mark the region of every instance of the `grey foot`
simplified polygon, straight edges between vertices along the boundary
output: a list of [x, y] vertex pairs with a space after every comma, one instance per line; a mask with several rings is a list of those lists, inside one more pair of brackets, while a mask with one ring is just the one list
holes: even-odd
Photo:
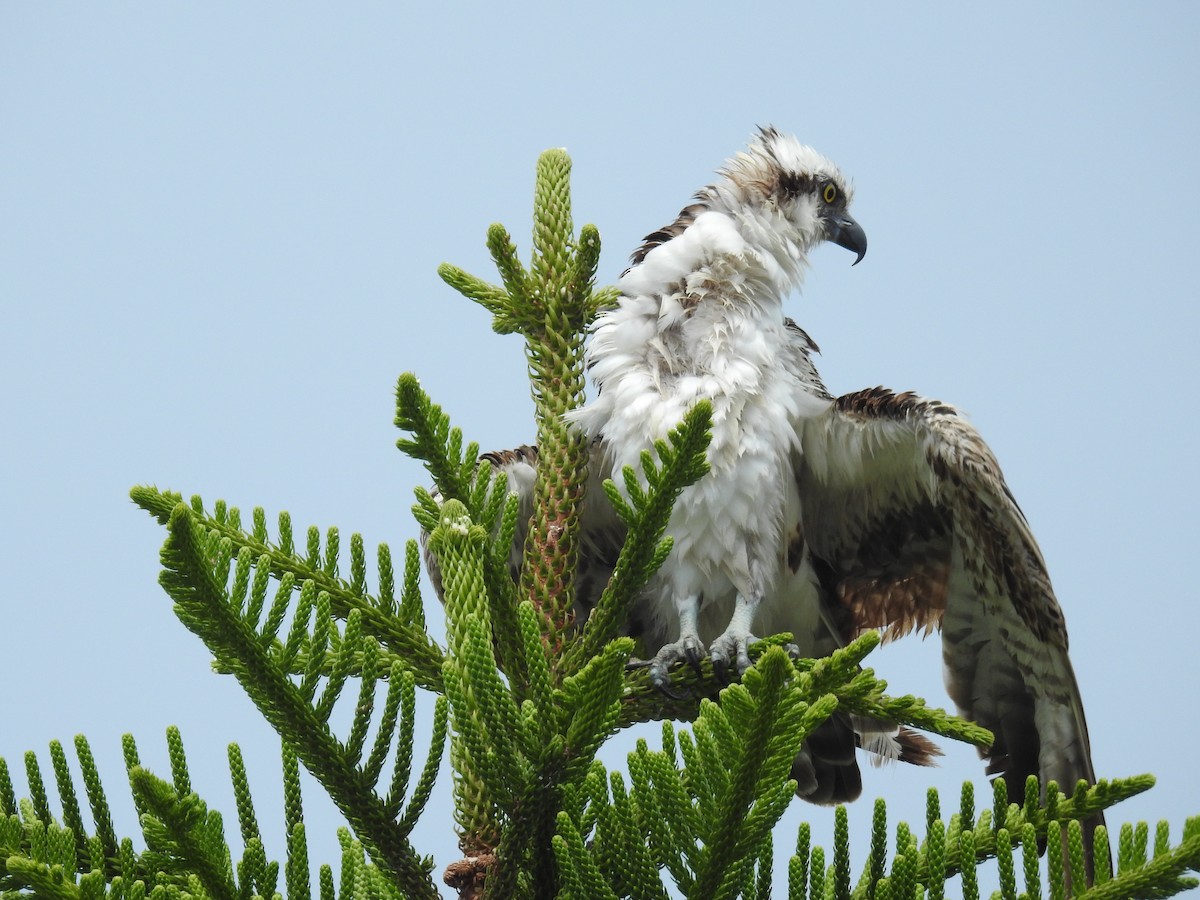
[[747, 651], [758, 639], [750, 633], [728, 630], [713, 642], [709, 650], [714, 672], [719, 681], [727, 683], [731, 680], [730, 666], [735, 665], [739, 677], [752, 665]]
[[688, 699], [689, 694], [675, 691], [672, 686], [668, 668], [678, 662], [686, 662], [699, 673], [701, 660], [706, 656], [697, 634], [685, 634], [676, 642], [664, 645], [649, 663], [649, 680], [656, 689], [673, 699]]

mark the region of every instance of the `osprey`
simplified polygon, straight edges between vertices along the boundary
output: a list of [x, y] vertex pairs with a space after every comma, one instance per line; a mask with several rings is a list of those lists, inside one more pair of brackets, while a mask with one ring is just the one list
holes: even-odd
[[[595, 324], [586, 362], [599, 394], [571, 417], [593, 440], [592, 479], [633, 467], [702, 398], [712, 405], [711, 471], [680, 496], [668, 526], [674, 548], [641, 599], [628, 629], [649, 647], [651, 680], [668, 691], [671, 666], [709, 656], [718, 673], [746, 670], [755, 636], [790, 631], [802, 656], [823, 656], [867, 629], [885, 629], [888, 637], [941, 629], [946, 687], [960, 714], [992, 730], [996, 741], [985, 754], [988, 773], [1005, 777], [1012, 798], [1021, 798], [1029, 773], [1072, 790], [1079, 779], [1095, 782], [1083, 708], [1068, 653], [1067, 631], [1038, 547], [989, 447], [951, 405], [877, 387], [837, 397], [827, 391], [814, 366], [815, 342], [782, 311], [785, 298], [799, 287], [811, 248], [828, 240], [864, 258], [867, 236], [848, 211], [852, 190], [835, 165], [797, 140], [766, 127], [669, 225], [647, 236], [618, 282], [622, 297]], [[852, 800], [862, 791], [855, 744], [884, 756], [926, 764], [937, 749], [915, 732], [842, 714], [811, 736], [792, 769], [800, 797], [825, 803]], [[592, 491], [582, 513], [579, 601], [584, 608], [597, 599], [621, 545], [620, 523], [598, 491]], [[485, 457], [530, 504], [536, 449], [526, 447]], [[512, 557], [518, 563], [523, 532]]]

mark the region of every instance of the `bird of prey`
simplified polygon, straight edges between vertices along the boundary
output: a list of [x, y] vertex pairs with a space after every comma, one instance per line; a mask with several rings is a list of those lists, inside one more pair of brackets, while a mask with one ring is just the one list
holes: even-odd
[[[709, 472], [680, 496], [668, 525], [674, 548], [646, 590], [630, 626], [651, 650], [651, 680], [666, 689], [672, 665], [709, 656], [717, 672], [745, 671], [754, 636], [790, 631], [804, 657], [824, 656], [866, 629], [885, 629], [890, 637], [940, 628], [946, 687], [960, 714], [993, 731], [995, 742], [985, 754], [988, 773], [1006, 778], [1010, 796], [1020, 798], [1029, 773], [1071, 790], [1080, 778], [1094, 783], [1088, 735], [1063, 620], [1038, 546], [987, 444], [959, 412], [947, 404], [879, 387], [835, 397], [827, 391], [814, 366], [815, 342], [784, 313], [784, 299], [799, 288], [811, 248], [828, 240], [864, 258], [866, 234], [849, 212], [852, 190], [834, 163], [791, 137], [765, 127], [669, 225], [648, 235], [617, 284], [622, 296], [596, 321], [586, 360], [598, 394], [571, 417], [593, 440], [593, 479], [640, 466], [640, 458], [702, 398], [713, 407]], [[852, 800], [862, 791], [854, 746], [926, 763], [932, 748], [907, 731], [860, 719], [835, 718], [810, 739], [793, 768], [799, 795], [819, 803]], [[604, 496], [593, 490], [582, 516], [580, 601], [597, 596], [623, 536]], [[486, 457], [529, 502], [536, 450], [523, 448]]]

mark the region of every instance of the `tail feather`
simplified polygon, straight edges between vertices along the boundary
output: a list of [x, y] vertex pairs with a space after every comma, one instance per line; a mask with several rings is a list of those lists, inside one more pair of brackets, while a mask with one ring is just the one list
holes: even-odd
[[937, 759], [943, 755], [941, 748], [924, 734], [906, 726], [885, 722], [865, 716], [853, 716], [852, 720], [856, 735], [858, 746], [869, 754], [872, 765], [881, 766], [893, 762], [900, 762], [927, 767], [938, 765]]
[[810, 734], [793, 762], [790, 776], [797, 782], [796, 795], [805, 801], [822, 805], [829, 805], [853, 801], [862, 794], [862, 779], [855, 753], [857, 739], [849, 714], [837, 713]]

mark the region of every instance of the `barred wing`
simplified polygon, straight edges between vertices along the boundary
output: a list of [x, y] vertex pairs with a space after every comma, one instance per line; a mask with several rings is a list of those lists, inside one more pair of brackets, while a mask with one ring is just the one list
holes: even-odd
[[960, 713], [994, 732], [996, 742], [985, 754], [988, 773], [1005, 777], [1011, 798], [1021, 798], [1028, 774], [1054, 780], [1069, 793], [1079, 779], [1095, 782], [1083, 706], [1068, 654], [1067, 632], [1040, 551], [992, 453], [978, 433], [952, 406], [876, 387], [836, 399], [826, 413], [801, 425], [802, 460], [798, 471], [804, 531], [821, 584], [851, 617], [854, 632], [880, 627], [896, 638], [916, 629], [942, 631], [946, 686]]

